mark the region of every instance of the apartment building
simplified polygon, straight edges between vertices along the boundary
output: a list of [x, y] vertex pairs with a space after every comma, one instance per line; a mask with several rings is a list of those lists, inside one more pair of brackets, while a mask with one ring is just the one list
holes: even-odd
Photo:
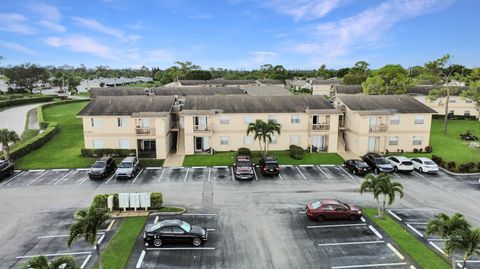
[[424, 148], [429, 145], [431, 122], [432, 115], [437, 112], [410, 96], [404, 95], [374, 96], [356, 95], [338, 95], [335, 99], [335, 104], [338, 109], [344, 112], [344, 116], [345, 122], [340, 131], [340, 135], [346, 142], [346, 149], [356, 154], [361, 155], [367, 152], [395, 152], [400, 151], [411, 152], [415, 149]]
[[337, 85], [341, 84], [341, 80], [335, 79], [327, 79], [325, 80], [312, 80], [309, 82], [311, 86], [312, 91], [312, 95], [316, 95], [329, 96], [334, 86]]

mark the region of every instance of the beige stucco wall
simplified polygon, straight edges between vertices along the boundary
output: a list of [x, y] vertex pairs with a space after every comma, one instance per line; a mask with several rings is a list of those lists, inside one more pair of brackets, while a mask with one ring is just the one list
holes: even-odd
[[[450, 96], [449, 111], [453, 111], [455, 116], [463, 116], [467, 110], [469, 111], [471, 116], [476, 116], [474, 117], [479, 118], [479, 109], [475, 102], [468, 102], [466, 98], [459, 96]], [[431, 100], [424, 96], [415, 96], [416, 99], [438, 112], [439, 115], [445, 115], [445, 106], [446, 98], [439, 98], [436, 100]]]

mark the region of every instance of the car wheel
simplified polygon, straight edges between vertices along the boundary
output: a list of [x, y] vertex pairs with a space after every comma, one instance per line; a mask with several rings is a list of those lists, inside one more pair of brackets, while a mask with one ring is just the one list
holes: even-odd
[[154, 238], [153, 245], [156, 247], [160, 247], [162, 244], [163, 243], [161, 239], [160, 238], [156, 238], [155, 240]]
[[320, 215], [316, 217], [316, 220], [320, 222], [324, 221], [325, 217], [322, 215]]
[[349, 220], [354, 221], [358, 219], [358, 217], [354, 215], [351, 215], [349, 218]]
[[380, 172], [378, 168], [376, 168], [375, 171], [376, 174], [379, 174]]
[[201, 239], [197, 237], [198, 238], [195, 238], [192, 240], [192, 244], [196, 247], [200, 246], [202, 244], [202, 240]]
[[423, 168], [421, 167], [420, 166], [419, 171], [423, 173]]
[[398, 167], [396, 166], [394, 166], [394, 171], [397, 172], [398, 172]]

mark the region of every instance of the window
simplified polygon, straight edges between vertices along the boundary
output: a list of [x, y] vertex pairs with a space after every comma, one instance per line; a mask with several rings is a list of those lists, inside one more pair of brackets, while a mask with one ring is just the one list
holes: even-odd
[[268, 122], [272, 122], [277, 123], [277, 116], [275, 115], [268, 115]]
[[454, 115], [454, 110], [449, 110], [448, 114], [450, 115]]
[[416, 116], [415, 118], [415, 122], [413, 123], [418, 124], [424, 124], [424, 116]]
[[229, 124], [229, 117], [227, 116], [221, 116], [220, 119], [220, 124]]
[[470, 111], [468, 110], [464, 112], [464, 116], [470, 116]]
[[127, 122], [125, 118], [117, 118], [117, 126], [120, 127], [125, 127]]
[[220, 144], [223, 145], [228, 145], [229, 143], [229, 137], [227, 136], [221, 136], [220, 139]]
[[400, 117], [398, 116], [393, 116], [391, 117], [390, 118], [390, 125], [398, 125], [400, 121]]
[[100, 149], [104, 148], [104, 144], [102, 140], [93, 140], [93, 148], [96, 149]]
[[120, 139], [119, 142], [119, 148], [122, 149], [129, 149], [129, 140], [127, 139]]
[[94, 127], [99, 127], [100, 125], [100, 119], [96, 118], [91, 118], [91, 126]]
[[277, 144], [277, 136], [276, 135], [272, 135], [271, 137], [271, 141], [270, 144]]
[[470, 99], [466, 99], [466, 101], [465, 99], [466, 103], [470, 104], [470, 103], [474, 102]]
[[291, 135], [290, 138], [290, 144], [293, 145], [298, 145], [300, 142], [300, 135]]
[[422, 137], [420, 136], [414, 136], [413, 139], [413, 145], [422, 145]]
[[291, 122], [292, 124], [296, 124], [300, 123], [300, 116], [298, 115], [291, 115]]
[[449, 103], [456, 103], [456, 99], [451, 99], [450, 98]]
[[253, 121], [252, 116], [247, 115], [245, 116], [244, 117], [244, 123], [247, 124], [252, 123]]
[[389, 139], [389, 145], [398, 145], [398, 143], [399, 137], [397, 136], [390, 136]]
[[249, 145], [253, 143], [253, 137], [251, 136], [244, 136], [244, 145]]

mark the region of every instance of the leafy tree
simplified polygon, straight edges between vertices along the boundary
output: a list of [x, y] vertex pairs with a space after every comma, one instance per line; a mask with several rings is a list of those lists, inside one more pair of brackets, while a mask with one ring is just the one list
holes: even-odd
[[480, 105], [480, 81], [474, 81], [476, 82], [471, 82], [468, 89], [462, 91], [460, 95], [465, 98], [471, 99], [472, 100], [478, 105]]
[[96, 252], [98, 259], [99, 268], [103, 269], [103, 264], [102, 260], [101, 253], [97, 239], [97, 235], [99, 227], [110, 217], [107, 210], [102, 208], [98, 208], [92, 205], [89, 209], [82, 209], [78, 211], [74, 214], [74, 219], [75, 221], [70, 227], [69, 237], [67, 243], [69, 248], [73, 242], [83, 237], [87, 243], [95, 246]]
[[336, 72], [336, 76], [339, 78], [343, 78], [348, 72], [349, 74], [350, 68], [341, 68], [342, 69], [338, 69]]
[[[365, 179], [362, 183], [359, 190], [362, 195], [366, 191], [372, 191], [374, 198], [377, 202], [378, 213], [380, 218], [383, 218], [385, 210], [386, 204], [391, 205], [395, 200], [397, 193], [400, 195], [400, 199], [404, 197], [403, 185], [400, 183], [391, 181], [390, 175], [382, 173], [378, 175], [368, 174]], [[378, 197], [383, 196], [381, 202]]]
[[212, 79], [212, 76], [209, 71], [201, 70], [192, 70], [187, 73], [185, 78], [189, 80], [208, 80]]
[[326, 65], [324, 64], [322, 64], [318, 70], [317, 76], [323, 79], [326, 79], [334, 77], [334, 72], [335, 71], [326, 69]]
[[272, 137], [275, 133], [280, 134], [281, 128], [280, 124], [273, 121], [264, 122], [263, 120], [258, 119], [253, 123], [249, 123], [247, 130], [247, 137], [250, 133], [254, 133], [254, 139], [259, 141], [260, 150], [262, 155], [268, 155], [268, 146], [272, 141]]
[[9, 143], [14, 142], [16, 142], [20, 140], [19, 136], [17, 135], [15, 131], [11, 131], [7, 129], [0, 129], [0, 142], [2, 143], [2, 147], [3, 155], [5, 160], [9, 160], [10, 159], [9, 150]]
[[370, 64], [365, 61], [359, 61], [354, 64], [354, 65], [355, 66], [350, 69], [350, 73], [355, 73], [366, 74], [368, 73]]
[[369, 78], [364, 82], [362, 83], [362, 87], [365, 94], [369, 95], [370, 94], [379, 94], [381, 95], [386, 94], [384, 84], [385, 86], [385, 81], [379, 76], [374, 76]]
[[387, 65], [375, 71], [374, 72], [374, 76], [367, 79], [362, 85], [365, 94], [374, 94], [385, 95], [402, 94], [406, 92], [408, 88], [414, 85], [414, 82], [412, 78], [407, 77], [407, 71], [400, 65]]
[[15, 83], [18, 86], [28, 90], [32, 92], [34, 85], [40, 81], [46, 82], [50, 76], [45, 68], [37, 65], [31, 64], [23, 64], [4, 69], [4, 75], [8, 77], [11, 83]]
[[366, 74], [358, 74], [350, 73], [350, 72], [343, 76], [343, 81], [342, 81], [344, 85], [360, 85], [368, 79], [368, 75]]
[[[270, 119], [267, 123], [266, 128], [266, 132], [265, 132], [268, 143], [266, 143], [265, 155], [268, 155], [269, 146], [272, 141], [272, 136], [274, 136], [276, 134], [280, 135], [281, 129], [281, 125], [278, 123], [274, 121], [270, 121]], [[266, 139], [264, 137], [264, 143]]]
[[[79, 268], [76, 265], [75, 259], [71, 256], [63, 256], [55, 259], [51, 261], [49, 261], [47, 257], [40, 255], [41, 256], [36, 256], [31, 259], [22, 266], [22, 269], [61, 269], [59, 268], [66, 269], [75, 269]], [[65, 267], [60, 267], [63, 265]]]

